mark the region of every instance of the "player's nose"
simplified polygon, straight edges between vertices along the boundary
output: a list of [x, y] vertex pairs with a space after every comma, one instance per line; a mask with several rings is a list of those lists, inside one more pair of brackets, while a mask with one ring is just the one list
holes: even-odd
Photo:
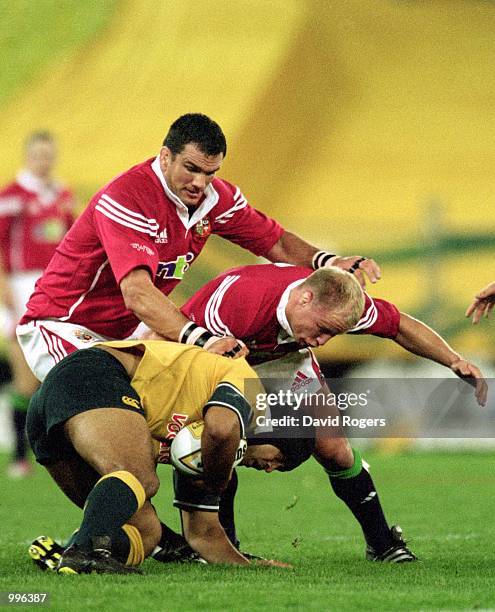
[[199, 172], [194, 175], [192, 183], [194, 187], [198, 189], [203, 190], [206, 188], [206, 178], [205, 174]]

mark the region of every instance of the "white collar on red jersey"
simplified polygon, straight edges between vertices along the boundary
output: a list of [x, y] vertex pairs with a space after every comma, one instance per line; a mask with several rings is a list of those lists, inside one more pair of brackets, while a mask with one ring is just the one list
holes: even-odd
[[189, 212], [187, 206], [172, 192], [168, 186], [161, 170], [159, 156], [157, 156], [151, 165], [152, 169], [159, 179], [162, 185], [166, 195], [176, 206], [177, 213], [186, 230], [188, 230], [195, 226], [198, 222], [208, 214], [218, 202], [219, 198], [218, 192], [213, 187], [210, 183], [205, 190], [205, 198], [195, 211], [193, 215], [189, 218]]
[[47, 184], [28, 169], [23, 169], [16, 175], [16, 183], [26, 190], [36, 194], [41, 204], [49, 204], [55, 200], [58, 195], [60, 189], [60, 185], [57, 182], [53, 181]]
[[290, 293], [293, 289], [303, 283], [307, 279], [303, 278], [295, 281], [286, 287], [280, 299], [276, 312], [278, 321], [283, 330], [288, 334], [288, 338], [284, 341], [294, 341], [293, 332], [287, 319], [286, 312], [286, 308], [288, 301]]

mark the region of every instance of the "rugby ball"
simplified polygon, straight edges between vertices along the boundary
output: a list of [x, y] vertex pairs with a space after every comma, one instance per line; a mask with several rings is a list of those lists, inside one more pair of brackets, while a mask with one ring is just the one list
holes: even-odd
[[[190, 476], [200, 477], [203, 472], [203, 467], [201, 453], [201, 437], [204, 427], [204, 422], [200, 420], [191, 423], [179, 431], [173, 440], [170, 449], [170, 460], [174, 467], [186, 474]], [[238, 447], [233, 465], [234, 468], [241, 462], [245, 454], [247, 447], [247, 440], [241, 439]]]

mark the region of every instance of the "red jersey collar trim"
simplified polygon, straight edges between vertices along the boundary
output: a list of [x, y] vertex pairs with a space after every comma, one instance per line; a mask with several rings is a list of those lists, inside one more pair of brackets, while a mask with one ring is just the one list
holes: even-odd
[[164, 190], [166, 197], [175, 204], [177, 213], [187, 231], [193, 227], [212, 210], [219, 200], [219, 194], [210, 183], [205, 190], [205, 199], [195, 211], [193, 215], [189, 218], [189, 212], [186, 205], [182, 202], [180, 198], [173, 193], [168, 186], [161, 170], [159, 156], [159, 154], [152, 163], [151, 168], [160, 181]]

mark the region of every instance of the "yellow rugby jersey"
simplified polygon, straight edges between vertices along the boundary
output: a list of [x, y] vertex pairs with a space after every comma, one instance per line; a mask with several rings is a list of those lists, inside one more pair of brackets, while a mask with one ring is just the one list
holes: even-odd
[[213, 405], [225, 406], [238, 414], [241, 425], [241, 434], [243, 438], [253, 418], [253, 403], [257, 393], [264, 393], [263, 388], [255, 372], [244, 359], [234, 360], [210, 353], [199, 347], [164, 341], [112, 341], [98, 344], [122, 351], [143, 354], [131, 381], [131, 385], [139, 395], [148, 425], [153, 437], [160, 441], [172, 440], [180, 429], [189, 423], [203, 418], [204, 408]]

